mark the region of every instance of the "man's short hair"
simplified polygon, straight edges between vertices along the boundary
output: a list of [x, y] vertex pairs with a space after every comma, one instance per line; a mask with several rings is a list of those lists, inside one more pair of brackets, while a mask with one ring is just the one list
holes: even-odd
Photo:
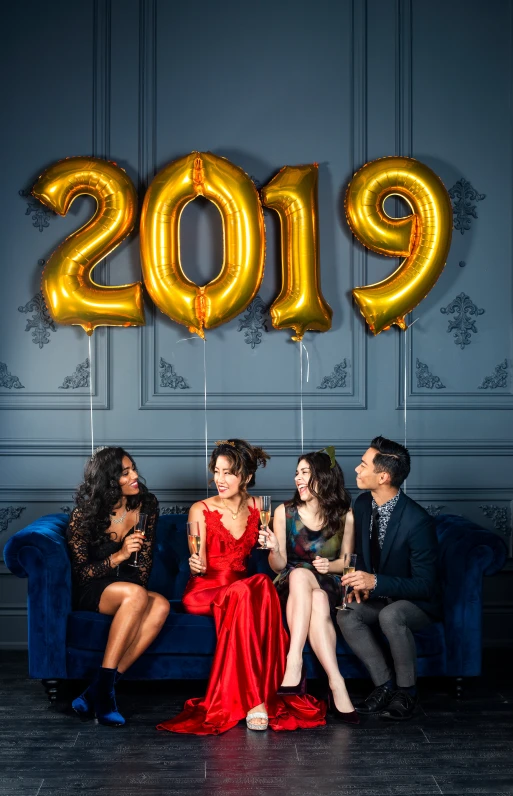
[[383, 437], [384, 436], [378, 436], [371, 441], [370, 446], [378, 451], [375, 456], [373, 462], [375, 472], [387, 472], [390, 476], [390, 484], [394, 487], [399, 488], [407, 477], [410, 471], [410, 456], [406, 447], [396, 442]]

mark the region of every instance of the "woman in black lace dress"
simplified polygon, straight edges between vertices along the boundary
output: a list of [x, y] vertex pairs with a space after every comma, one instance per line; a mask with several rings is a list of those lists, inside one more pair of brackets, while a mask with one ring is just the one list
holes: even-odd
[[[117, 709], [114, 690], [115, 682], [146, 649], [158, 634], [169, 612], [169, 602], [161, 595], [147, 590], [158, 515], [158, 501], [140, 481], [132, 458], [121, 447], [106, 447], [95, 452], [86, 465], [84, 481], [78, 488], [75, 508], [71, 516], [67, 535], [72, 564], [75, 609], [94, 611], [113, 616], [102, 664], [89, 688], [72, 703], [74, 710], [83, 717], [94, 713], [102, 724], [120, 726], [125, 721]], [[133, 530], [140, 512], [148, 516], [145, 536]], [[138, 567], [129, 564], [138, 551]]]

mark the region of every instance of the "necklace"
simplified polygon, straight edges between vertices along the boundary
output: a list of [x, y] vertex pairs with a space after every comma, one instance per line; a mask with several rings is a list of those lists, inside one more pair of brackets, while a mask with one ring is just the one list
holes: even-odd
[[128, 511], [126, 508], [124, 512], [119, 518], [116, 518], [112, 519], [112, 524], [121, 524], [127, 515]]
[[227, 506], [223, 498], [221, 498], [221, 501], [226, 510], [231, 513], [231, 516], [233, 520], [237, 519], [242, 509], [246, 502], [244, 498], [242, 499], [238, 509], [236, 513], [233, 513], [231, 509]]

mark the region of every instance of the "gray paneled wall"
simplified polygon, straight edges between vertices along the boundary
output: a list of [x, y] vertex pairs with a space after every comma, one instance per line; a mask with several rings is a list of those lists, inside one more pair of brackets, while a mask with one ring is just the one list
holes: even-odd
[[[334, 310], [333, 329], [325, 334], [306, 333], [310, 378], [303, 385], [303, 430], [306, 450], [333, 444], [355, 495], [354, 468], [372, 436], [381, 433], [407, 441], [414, 457], [407, 492], [433, 512], [461, 513], [504, 536], [511, 548], [511, 502], [513, 498], [512, 279], [512, 124], [507, 97], [511, 94], [511, 1], [484, 4], [476, 0], [353, 0], [251, 4], [227, 0], [182, 4], [160, 0], [82, 0], [45, 4], [32, 0], [4, 7], [4, 103], [11, 121], [4, 129], [1, 256], [0, 373], [1, 432], [0, 543], [41, 514], [70, 508], [90, 445], [89, 386], [92, 379], [95, 443], [121, 443], [132, 453], [166, 511], [181, 511], [206, 492], [203, 343], [147, 303], [147, 325], [141, 329], [98, 329], [90, 347], [82, 329], [58, 327], [49, 316], [39, 294], [42, 266], [59, 242], [91, 216], [92, 201], [80, 198], [64, 219], [46, 211], [27, 195], [36, 177], [46, 166], [69, 155], [91, 154], [112, 159], [128, 171], [143, 198], [148, 181], [164, 164], [197, 148], [230, 158], [262, 186], [284, 165], [318, 162], [322, 290]], [[393, 329], [373, 339], [350, 299], [350, 288], [385, 278], [395, 264], [354, 244], [344, 219], [343, 194], [353, 172], [368, 160], [394, 154], [415, 156], [436, 170], [451, 193], [456, 226], [447, 267], [431, 293], [412, 314], [413, 325], [406, 334]], [[273, 211], [266, 211], [267, 267], [258, 300], [236, 320], [206, 334], [209, 441], [233, 435], [264, 443], [273, 458], [258, 478], [258, 486], [280, 500], [291, 494], [296, 458], [300, 450], [300, 354], [287, 332], [273, 331], [267, 311], [280, 286], [279, 225]], [[186, 273], [201, 285], [215, 276], [223, 256], [220, 216], [211, 204], [200, 199], [187, 207], [182, 217], [181, 248]], [[485, 638], [490, 645], [510, 644], [513, 627], [512, 571], [507, 571], [486, 583]], [[25, 585], [0, 566], [0, 647], [22, 646], [26, 640]], [[140, 278], [138, 234], [131, 236], [99, 270], [99, 281], [118, 285]]]

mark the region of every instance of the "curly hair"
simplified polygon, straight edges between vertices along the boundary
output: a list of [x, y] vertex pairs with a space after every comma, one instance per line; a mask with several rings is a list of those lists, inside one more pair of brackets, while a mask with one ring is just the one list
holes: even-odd
[[[129, 458], [133, 468], [137, 469], [134, 459], [122, 447], [105, 447], [94, 454], [86, 463], [84, 473], [84, 481], [80, 484], [74, 497], [76, 510], [80, 515], [80, 526], [92, 545], [97, 545], [105, 542], [105, 534], [111, 523], [111, 518], [114, 508], [120, 504], [122, 497], [122, 489], [119, 483], [123, 470], [123, 457]], [[143, 512], [148, 508], [152, 497], [139, 475], [139, 494], [126, 496], [126, 506], [129, 511], [141, 507]]]
[[[345, 488], [344, 475], [337, 461], [333, 466], [329, 453], [318, 451], [300, 455], [298, 459], [298, 466], [301, 461], [305, 461], [309, 465], [311, 472], [308, 484], [309, 491], [318, 501], [319, 506], [324, 526], [324, 537], [328, 539], [339, 531], [346, 515], [351, 506], [351, 497]], [[297, 510], [303, 503], [297, 488], [292, 499], [287, 505]]]
[[231, 462], [233, 475], [241, 476], [241, 489], [251, 488], [255, 483], [255, 475], [256, 471], [259, 466], [265, 467], [270, 457], [261, 447], [253, 446], [244, 440], [233, 438], [232, 439], [219, 441], [212, 452], [209, 464], [209, 470], [214, 473], [218, 456], [224, 456]]

